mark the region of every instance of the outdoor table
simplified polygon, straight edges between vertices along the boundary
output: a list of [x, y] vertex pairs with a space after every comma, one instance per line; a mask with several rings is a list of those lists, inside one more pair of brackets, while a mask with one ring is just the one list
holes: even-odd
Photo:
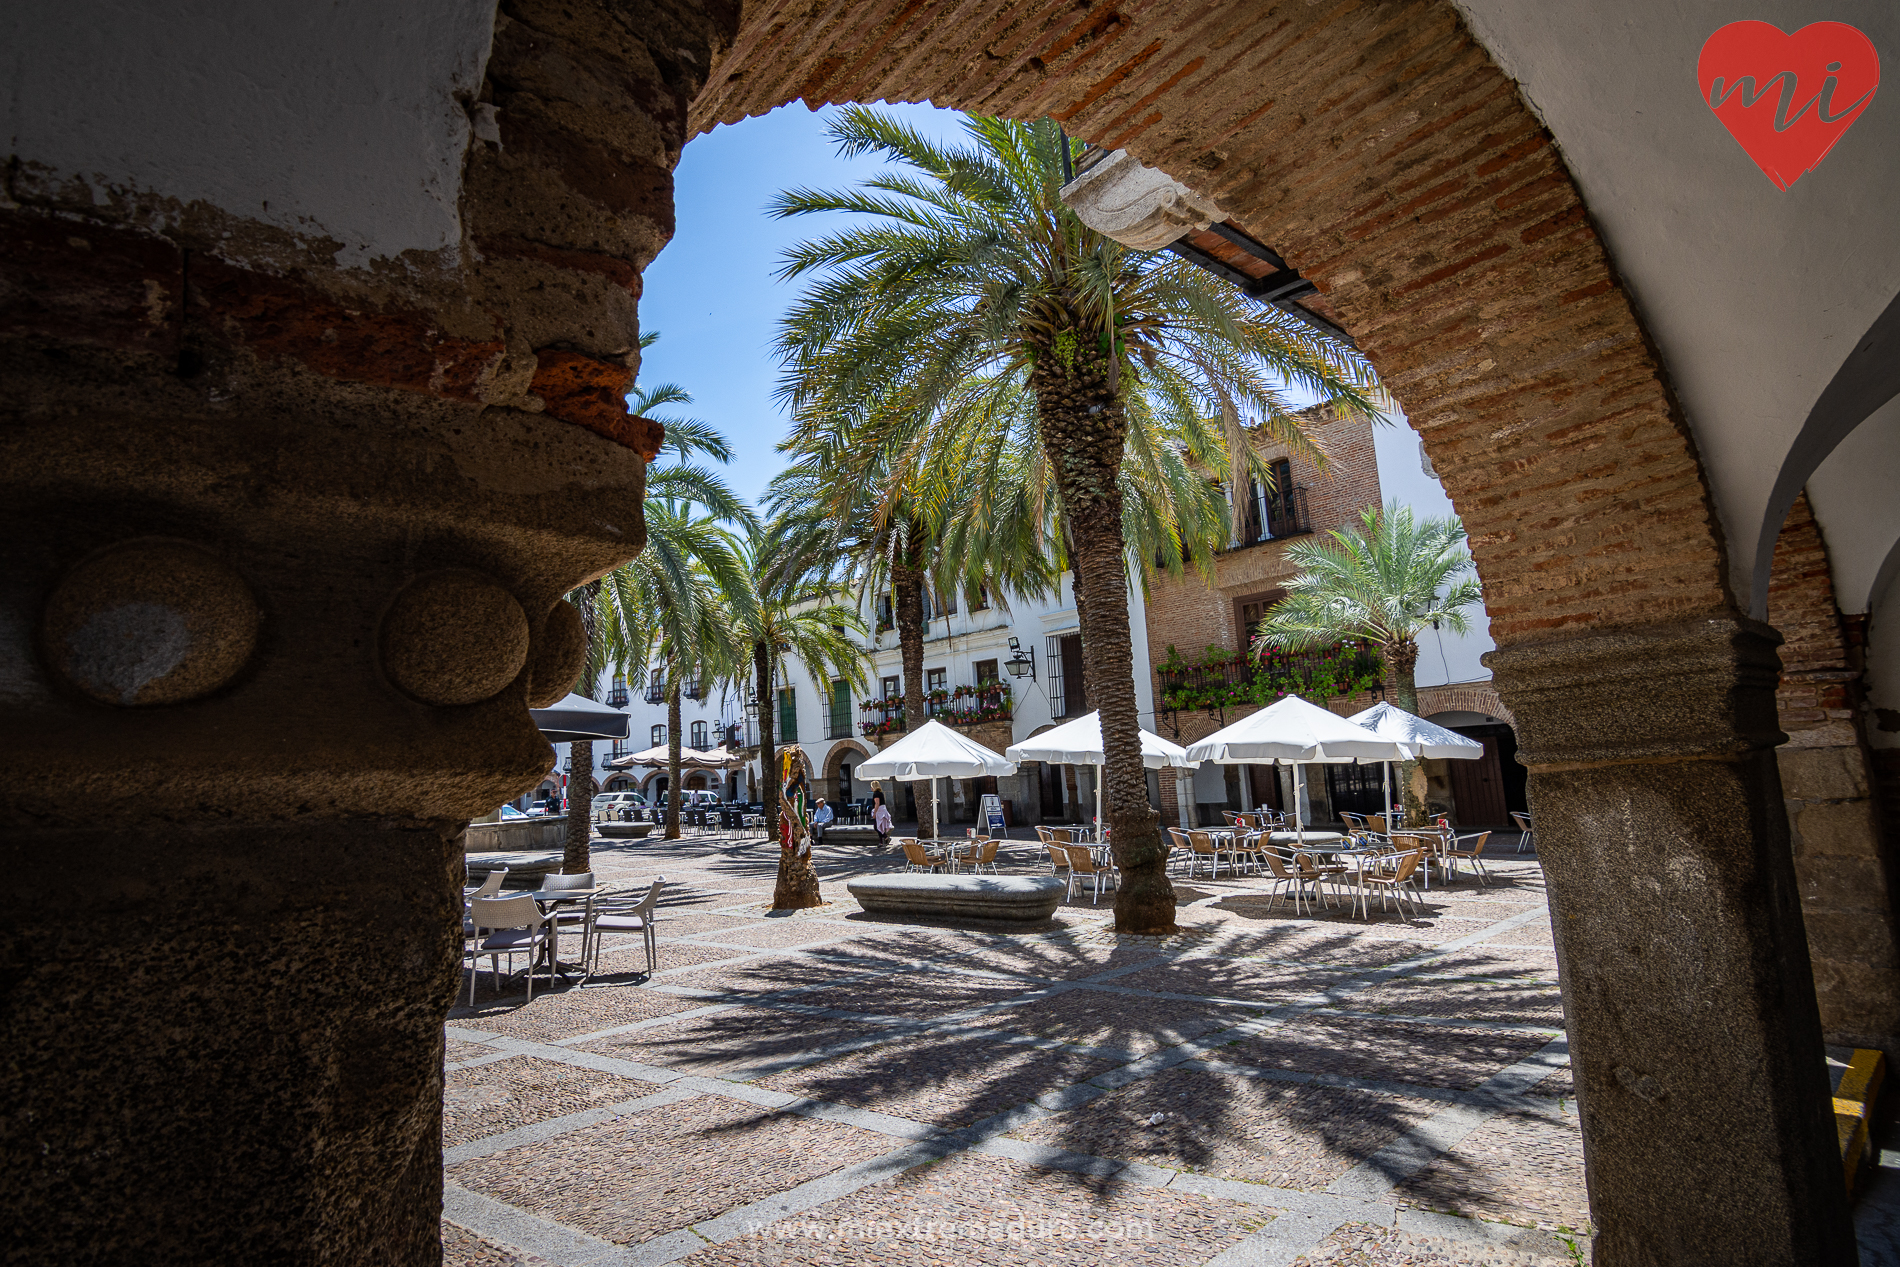
[[[546, 915], [560, 906], [577, 902], [588, 902], [603, 890], [603, 885], [585, 889], [536, 890], [529, 894]], [[569, 979], [569, 967], [561, 964], [557, 957], [559, 928], [557, 922], [546, 948], [546, 953], [552, 965], [552, 971], [560, 975], [564, 982]], [[572, 968], [576, 972], [584, 972], [582, 968]], [[537, 957], [536, 965], [545, 961]]]
[[[1382, 846], [1354, 846], [1340, 847], [1336, 845], [1307, 844], [1294, 847], [1291, 851], [1296, 855], [1335, 858], [1351, 858], [1353, 865], [1357, 895], [1355, 902], [1363, 918], [1369, 918], [1369, 907], [1366, 890], [1360, 880], [1364, 873], [1366, 859], [1393, 856]], [[1337, 840], [1348, 839], [1337, 833], [1306, 833], [1307, 836], [1330, 836]], [[1283, 833], [1291, 838], [1294, 833]]]
[[1266, 839], [1270, 845], [1300, 846], [1320, 846], [1339, 843], [1348, 839], [1346, 835], [1338, 832], [1309, 830], [1304, 832], [1278, 831], [1268, 833]]

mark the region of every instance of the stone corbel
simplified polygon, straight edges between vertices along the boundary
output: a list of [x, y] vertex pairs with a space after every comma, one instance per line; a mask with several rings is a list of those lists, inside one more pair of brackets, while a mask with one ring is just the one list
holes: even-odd
[[1124, 150], [1116, 150], [1062, 187], [1061, 198], [1085, 224], [1129, 248], [1141, 250], [1161, 250], [1191, 231], [1202, 230], [1226, 215], [1213, 201], [1187, 188], [1157, 169], [1147, 167]]

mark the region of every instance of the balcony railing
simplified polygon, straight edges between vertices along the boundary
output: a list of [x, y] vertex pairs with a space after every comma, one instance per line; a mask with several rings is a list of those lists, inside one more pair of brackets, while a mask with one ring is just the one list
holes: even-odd
[[1250, 488], [1251, 497], [1243, 508], [1238, 530], [1229, 549], [1238, 549], [1277, 539], [1313, 533], [1314, 529], [1309, 513], [1305, 485], [1272, 490], [1255, 483]]
[[1183, 661], [1171, 647], [1169, 658], [1158, 667], [1161, 706], [1170, 711], [1203, 709], [1212, 712], [1230, 707], [1267, 705], [1286, 695], [1297, 695], [1317, 701], [1382, 687], [1383, 662], [1368, 642], [1354, 640], [1307, 652], [1271, 652], [1259, 662], [1251, 654], [1210, 647], [1199, 662]]
[[607, 694], [605, 702], [612, 708], [624, 708], [629, 703], [630, 695], [627, 687], [623, 684], [616, 684]]
[[706, 695], [706, 679], [704, 674], [695, 672], [685, 676], [680, 680], [681, 692], [683, 698], [698, 700], [704, 699]]
[[906, 727], [904, 701], [901, 696], [882, 700], [866, 700], [860, 705], [858, 730], [862, 736], [882, 742], [885, 737], [905, 733]]
[[946, 706], [937, 715], [944, 723], [955, 726], [971, 726], [1001, 721], [1006, 722], [1013, 718], [1013, 690], [1009, 683], [990, 681], [971, 686], [960, 686], [950, 693]]
[[653, 704], [666, 703], [668, 696], [668, 685], [664, 679], [655, 678], [650, 680], [644, 694], [645, 703]]

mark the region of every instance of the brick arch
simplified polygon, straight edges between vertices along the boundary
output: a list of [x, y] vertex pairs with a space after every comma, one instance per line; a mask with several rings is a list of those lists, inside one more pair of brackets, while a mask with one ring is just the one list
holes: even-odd
[[1204, 6], [1181, 0], [1139, 8], [998, 4], [971, 22], [958, 9], [869, 0], [834, 10], [797, 0], [747, 5], [739, 31], [690, 108], [689, 131], [735, 122], [783, 104], [905, 100], [1016, 117], [1052, 116], [1090, 143], [1124, 148], [1218, 200], [1233, 220], [1319, 285], [1326, 307], [1356, 338], [1408, 413], [1469, 532], [1496, 639], [1501, 647], [1595, 626], [1646, 624], [1731, 609], [1717, 524], [1690, 436], [1568, 170], [1515, 88], [1444, 0], [1357, 6]]
[[1490, 683], [1473, 683], [1419, 688], [1419, 713], [1429, 719], [1434, 714], [1453, 711], [1468, 711], [1498, 718], [1507, 723], [1514, 723], [1514, 716]]
[[823, 778], [829, 780], [836, 779], [840, 762], [845, 756], [853, 754], [861, 758], [869, 758], [872, 754], [859, 740], [840, 740], [828, 751], [823, 766]]

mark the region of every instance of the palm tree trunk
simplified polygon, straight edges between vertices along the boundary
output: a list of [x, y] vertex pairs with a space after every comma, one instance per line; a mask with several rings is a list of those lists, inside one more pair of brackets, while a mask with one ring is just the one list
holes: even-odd
[[[894, 608], [893, 615], [899, 636], [905, 695], [906, 734], [913, 733], [925, 722], [923, 593], [924, 587], [924, 551], [914, 524], [904, 560], [892, 568]], [[934, 785], [931, 781], [932, 796], [917, 796], [918, 837], [925, 840], [935, 838]]]
[[781, 845], [772, 906], [776, 910], [806, 909], [822, 905], [823, 900], [812, 856], [803, 851], [807, 832], [801, 825], [787, 833], [781, 823], [781, 790], [779, 764], [775, 740], [776, 702], [771, 690], [771, 666], [765, 643], [755, 643], [754, 660], [758, 691], [761, 759], [765, 782], [765, 815], [768, 826]]
[[1075, 548], [1073, 562], [1090, 702], [1100, 711], [1104, 745], [1103, 798], [1121, 878], [1115, 901], [1116, 930], [1134, 933], [1165, 933], [1175, 929], [1175, 895], [1166, 872], [1167, 855], [1156, 815], [1148, 803], [1146, 776], [1140, 749], [1118, 475], [1125, 439], [1125, 420], [1107, 371], [1107, 359], [1086, 335], [1066, 354], [1053, 344], [1039, 355], [1030, 383], [1038, 404], [1044, 451], [1052, 466]]
[[757, 718], [762, 779], [761, 786], [763, 813], [768, 831], [775, 840], [778, 836], [779, 800], [778, 764], [775, 736], [775, 719], [771, 694], [771, 669], [766, 644], [761, 641], [754, 644], [755, 691], [759, 706]]
[[681, 783], [681, 694], [674, 664], [669, 661], [667, 668], [668, 683], [668, 801], [664, 834], [666, 840], [680, 839], [682, 835], [680, 821], [683, 790]]
[[[565, 875], [591, 871], [591, 802], [595, 793], [593, 746], [592, 740], [577, 740], [570, 744], [569, 798], [562, 868]], [[574, 689], [587, 698], [594, 699], [601, 667], [597, 599], [601, 583], [595, 579], [574, 592], [574, 600], [582, 621], [588, 652], [585, 671]]]
[[[1418, 645], [1409, 638], [1382, 645], [1380, 651], [1384, 667], [1385, 695], [1395, 706], [1409, 713], [1418, 714], [1418, 701], [1415, 677]], [[1403, 800], [1405, 826], [1422, 827], [1428, 819], [1422, 793], [1423, 781], [1421, 762], [1415, 759], [1401, 763], [1400, 783]]]

